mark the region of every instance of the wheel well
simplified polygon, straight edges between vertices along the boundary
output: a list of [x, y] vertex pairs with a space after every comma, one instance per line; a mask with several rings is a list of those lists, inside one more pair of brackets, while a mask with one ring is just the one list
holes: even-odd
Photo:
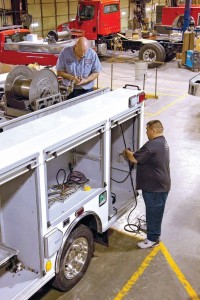
[[81, 224], [83, 224], [90, 228], [91, 230], [102, 231], [102, 228], [99, 227], [102, 227], [100, 223], [100, 220], [99, 219], [97, 220], [94, 215], [90, 214], [91, 215], [88, 215], [84, 217], [76, 224], [75, 228], [76, 228]]
[[86, 212], [78, 218], [69, 226], [65, 233], [63, 237], [63, 241], [62, 245], [59, 250], [56, 259], [55, 267], [56, 269], [56, 273], [60, 272], [59, 271], [60, 263], [60, 259], [63, 248], [66, 241], [71, 232], [75, 229], [81, 224], [83, 224], [89, 228], [90, 228], [93, 234], [95, 242], [96, 241], [103, 240], [102, 244], [103, 243], [107, 245], [107, 238], [103, 236], [105, 235], [106, 236], [107, 235], [107, 231], [105, 234], [102, 232], [102, 224], [100, 219], [98, 215], [93, 212]]
[[93, 233], [94, 241], [101, 244], [105, 246], [108, 246], [108, 232], [102, 232], [102, 225], [100, 230], [99, 218], [98, 221], [94, 215], [89, 215], [87, 216], [80, 220], [76, 225], [77, 228], [80, 224], [83, 224], [91, 229], [92, 233]]

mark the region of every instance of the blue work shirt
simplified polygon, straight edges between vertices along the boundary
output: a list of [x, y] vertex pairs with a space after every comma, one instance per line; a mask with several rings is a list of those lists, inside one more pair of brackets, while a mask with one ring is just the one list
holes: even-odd
[[[99, 59], [96, 53], [93, 49], [89, 48], [87, 52], [84, 57], [79, 60], [76, 58], [74, 50], [74, 46], [70, 46], [72, 47], [67, 47], [62, 50], [60, 54], [57, 62], [56, 67], [58, 71], [63, 71], [71, 75], [76, 76], [80, 76], [83, 78], [87, 78], [90, 74], [95, 73], [99, 73], [102, 69]], [[74, 89], [85, 89], [85, 90], [93, 88], [94, 84], [94, 80], [82, 86], [78, 86], [74, 85]], [[63, 79], [63, 83], [66, 87], [70, 85], [70, 81], [66, 79]]]

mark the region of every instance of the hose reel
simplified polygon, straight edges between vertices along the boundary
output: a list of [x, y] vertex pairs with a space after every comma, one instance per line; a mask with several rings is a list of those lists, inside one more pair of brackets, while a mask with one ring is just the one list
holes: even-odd
[[21, 110], [37, 110], [57, 103], [61, 101], [61, 100], [57, 78], [54, 72], [48, 69], [35, 70], [25, 66], [16, 66], [8, 75], [6, 79], [5, 88], [5, 96], [7, 107], [10, 107]]

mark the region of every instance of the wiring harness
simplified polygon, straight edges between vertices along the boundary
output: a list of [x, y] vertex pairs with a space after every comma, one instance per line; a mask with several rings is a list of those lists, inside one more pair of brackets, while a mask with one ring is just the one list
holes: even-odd
[[[71, 163], [69, 163], [69, 166], [70, 172], [68, 176], [66, 176], [66, 171], [63, 169], [59, 169], [59, 170], [56, 175], [56, 177], [57, 185], [54, 185], [48, 188], [48, 205], [49, 207], [55, 203], [56, 202], [63, 202], [70, 196], [81, 189], [82, 189], [83, 184], [84, 184], [89, 181], [84, 174], [78, 171], [73, 171], [73, 169]], [[62, 173], [62, 182], [59, 181], [59, 176], [60, 178]]]

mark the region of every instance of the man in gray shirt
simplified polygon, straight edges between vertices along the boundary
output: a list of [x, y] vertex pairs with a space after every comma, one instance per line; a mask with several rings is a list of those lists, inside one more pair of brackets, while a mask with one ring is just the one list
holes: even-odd
[[93, 90], [94, 80], [98, 77], [100, 72], [102, 69], [99, 59], [95, 51], [89, 47], [88, 40], [84, 37], [80, 37], [77, 41], [75, 45], [70, 47], [65, 47], [61, 52], [58, 59], [56, 67], [57, 69], [57, 75], [63, 77], [63, 84], [68, 87], [73, 82], [74, 86], [73, 93], [69, 94], [68, 99], [84, 94]]
[[142, 146], [138, 151], [134, 152], [129, 149], [125, 149], [123, 152], [124, 157], [133, 163], [137, 163], [136, 186], [137, 190], [141, 189], [146, 208], [147, 239], [137, 244], [141, 248], [151, 248], [159, 245], [159, 238], [161, 234], [161, 225], [166, 201], [171, 185], [169, 163], [170, 159], [169, 154], [169, 147], [163, 135], [163, 124], [158, 120], [154, 120], [147, 123], [147, 134], [149, 141]]

